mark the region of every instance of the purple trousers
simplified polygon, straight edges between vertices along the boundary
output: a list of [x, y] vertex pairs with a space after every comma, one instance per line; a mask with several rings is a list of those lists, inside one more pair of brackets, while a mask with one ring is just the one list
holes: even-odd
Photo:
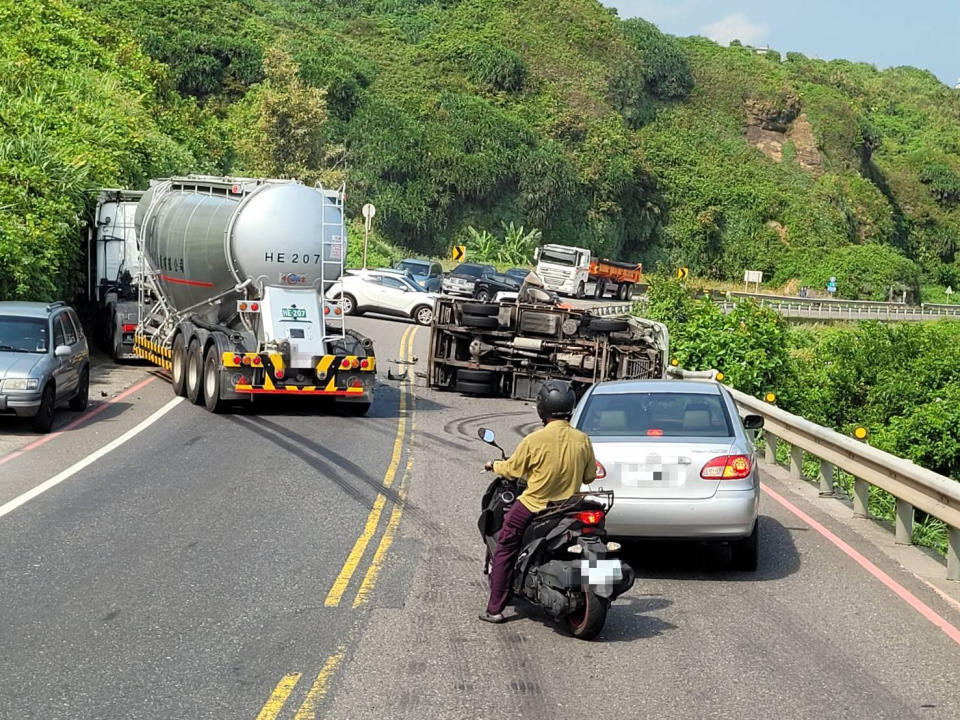
[[536, 515], [517, 500], [505, 515], [492, 562], [492, 568], [490, 576], [490, 597], [486, 611], [491, 614], [501, 613], [506, 605], [510, 592], [513, 567], [518, 554], [525, 529]]

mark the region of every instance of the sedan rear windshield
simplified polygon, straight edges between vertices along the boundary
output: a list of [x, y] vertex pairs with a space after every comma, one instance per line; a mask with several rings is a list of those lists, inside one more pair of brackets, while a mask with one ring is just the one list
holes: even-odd
[[43, 318], [28, 318], [12, 316], [0, 316], [0, 351], [32, 353], [47, 353], [49, 343], [47, 319]]
[[695, 437], [728, 438], [734, 435], [729, 416], [720, 396], [697, 393], [669, 392], [643, 392], [618, 394], [596, 394], [591, 396], [579, 419], [578, 427], [589, 435], [621, 437]]

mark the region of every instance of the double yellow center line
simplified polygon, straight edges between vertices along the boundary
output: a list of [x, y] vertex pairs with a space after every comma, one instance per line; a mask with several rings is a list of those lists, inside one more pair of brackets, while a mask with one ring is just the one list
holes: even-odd
[[[326, 597], [325, 607], [338, 607], [362, 559], [368, 545], [377, 532], [387, 497], [379, 492], [368, 517], [363, 531], [356, 541], [343, 566]], [[394, 507], [384, 535], [360, 586], [353, 607], [366, 603], [375, 584], [386, 553], [392, 542], [402, 509], [400, 503]], [[412, 411], [412, 396], [408, 389], [409, 377], [400, 384], [399, 415], [397, 431], [391, 459], [383, 480], [383, 488], [391, 488], [397, 476], [408, 426], [408, 411]], [[406, 362], [412, 359], [412, 348], [417, 326], [411, 326], [404, 333], [400, 342], [400, 361]]]
[[[370, 542], [377, 532], [386, 502], [384, 493], [378, 493], [363, 530], [353, 547], [325, 600], [326, 607], [337, 607], [345, 594]], [[397, 501], [389, 517], [384, 533], [361, 583], [353, 604], [354, 608], [368, 602], [395, 536], [401, 518], [405, 488], [412, 466], [412, 453], [408, 453], [408, 458], [397, 494]], [[332, 680], [346, 653], [346, 647], [341, 645], [326, 661], [313, 683], [293, 720], [315, 720], [319, 705], [328, 693]], [[397, 432], [390, 463], [383, 478], [383, 488], [388, 489], [394, 484], [403, 454], [404, 441], [409, 428], [413, 428], [414, 396], [409, 390], [409, 376], [400, 385], [399, 414]], [[293, 672], [282, 677], [257, 716], [255, 720], [276, 720], [301, 677], [301, 672]], [[417, 326], [410, 326], [402, 335], [400, 343], [400, 360], [405, 363], [413, 359], [412, 349]]]

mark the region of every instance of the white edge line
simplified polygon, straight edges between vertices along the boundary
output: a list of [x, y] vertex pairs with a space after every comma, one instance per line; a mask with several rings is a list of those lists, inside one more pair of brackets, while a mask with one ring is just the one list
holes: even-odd
[[140, 423], [106, 445], [49, 479], [15, 498], [0, 506], [0, 517], [4, 516], [53, 487], [57, 485], [119, 447], [146, 429], [175, 407], [184, 398], [177, 396]]

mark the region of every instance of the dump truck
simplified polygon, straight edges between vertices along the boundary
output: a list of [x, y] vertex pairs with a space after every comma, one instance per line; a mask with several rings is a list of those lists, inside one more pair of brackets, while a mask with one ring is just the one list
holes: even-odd
[[87, 261], [87, 300], [95, 320], [94, 326], [98, 340], [115, 361], [137, 358], [134, 352], [134, 337], [139, 321], [139, 285], [140, 253], [136, 237], [134, 217], [137, 205], [144, 191], [111, 188], [100, 190], [93, 215], [88, 226], [86, 255]]
[[545, 380], [558, 379], [570, 382], [579, 396], [591, 384], [608, 380], [665, 377], [669, 356], [669, 332], [662, 323], [632, 316], [606, 317], [596, 311], [572, 309], [547, 302], [545, 292], [541, 301], [529, 301], [522, 290], [519, 299], [497, 303], [485, 303], [450, 297], [437, 298], [431, 335], [428, 380], [431, 387], [441, 390], [454, 390], [466, 394], [502, 396], [533, 401]]
[[622, 301], [630, 300], [635, 286], [642, 278], [642, 264], [595, 258], [588, 249], [578, 247], [554, 244], [548, 244], [535, 249], [536, 272], [543, 281], [545, 289], [567, 296], [582, 298], [589, 294], [598, 299], [606, 296], [611, 289], [614, 297]]
[[135, 354], [169, 370], [174, 393], [219, 413], [232, 403], [264, 396], [332, 398], [351, 414], [364, 414], [372, 402], [376, 363], [372, 340], [345, 326], [341, 304], [324, 299], [324, 292], [341, 277], [347, 252], [344, 218], [344, 191], [305, 186], [297, 181], [190, 175], [153, 181], [138, 203], [134, 220], [142, 252], [139, 327], [135, 337]]

